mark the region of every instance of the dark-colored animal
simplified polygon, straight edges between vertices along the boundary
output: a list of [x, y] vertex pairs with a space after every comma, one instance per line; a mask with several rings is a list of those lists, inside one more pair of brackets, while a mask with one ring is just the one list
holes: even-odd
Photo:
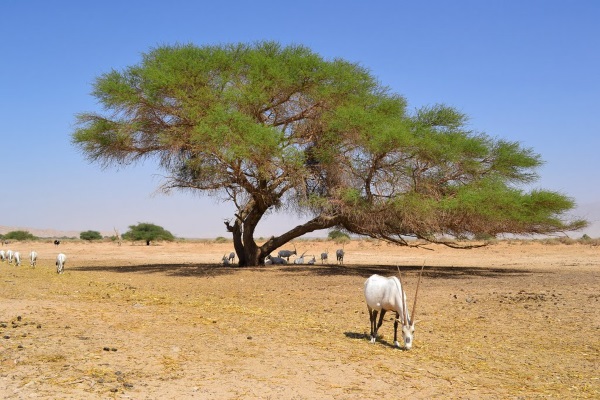
[[336, 257], [338, 264], [343, 264], [343, 261], [345, 253], [343, 249], [340, 249], [336, 250]]
[[60, 245], [60, 241], [58, 240], [54, 240], [54, 245], [56, 246]]
[[294, 249], [293, 251], [289, 250], [282, 250], [278, 251], [278, 257], [283, 258], [285, 258], [289, 263], [289, 257], [293, 255], [297, 255], [297, 251], [294, 244]]

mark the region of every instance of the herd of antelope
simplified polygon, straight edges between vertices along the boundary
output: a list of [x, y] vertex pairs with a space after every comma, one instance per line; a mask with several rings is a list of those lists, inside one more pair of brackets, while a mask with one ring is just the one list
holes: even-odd
[[[370, 321], [370, 343], [376, 343], [378, 330], [382, 326], [385, 314], [390, 311], [395, 313], [394, 324], [394, 346], [401, 347], [398, 338], [398, 326], [401, 325], [401, 332], [404, 343], [404, 347], [407, 351], [412, 348], [416, 323], [415, 316], [418, 292], [424, 266], [419, 275], [412, 310], [408, 310], [406, 295], [400, 273], [398, 277], [393, 276], [385, 277], [375, 274], [369, 277], [364, 284], [364, 294]], [[297, 255], [297, 251], [294, 245], [294, 250], [280, 250], [277, 256], [267, 256], [264, 264], [287, 264], [291, 256]], [[0, 262], [6, 262], [10, 265], [21, 266], [21, 255], [19, 251], [7, 250], [0, 250]], [[59, 253], [56, 258], [56, 272], [62, 275], [66, 261], [65, 253]], [[222, 261], [223, 265], [231, 265], [235, 259], [235, 252], [223, 256]], [[29, 256], [30, 267], [36, 267], [38, 256], [37, 251], [30, 251]], [[336, 252], [336, 259], [339, 264], [343, 264], [345, 252], [339, 248]], [[294, 259], [294, 264], [305, 264], [305, 253]], [[328, 252], [321, 253], [321, 264], [328, 261]], [[315, 264], [316, 258], [314, 254], [306, 263]], [[60, 244], [55, 242], [56, 247]]]
[[[21, 255], [19, 251], [15, 251], [8, 249], [10, 250], [0, 250], [0, 262], [6, 262], [10, 265], [21, 266]], [[66, 262], [66, 255], [60, 252], [57, 256], [55, 264], [57, 268], [57, 273], [60, 274], [64, 272], [64, 266]], [[33, 267], [37, 266], [38, 254], [36, 251], [32, 250], [29, 254], [29, 258], [30, 266]]]

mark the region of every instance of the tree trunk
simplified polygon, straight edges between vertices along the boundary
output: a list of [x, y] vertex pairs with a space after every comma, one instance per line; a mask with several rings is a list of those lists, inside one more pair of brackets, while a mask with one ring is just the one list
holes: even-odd
[[234, 247], [238, 258], [238, 266], [241, 267], [264, 265], [265, 257], [273, 251], [286, 243], [307, 233], [317, 230], [331, 228], [340, 222], [336, 217], [319, 216], [303, 224], [295, 227], [289, 231], [277, 237], [272, 237], [260, 247], [255, 242], [253, 236], [255, 229], [259, 219], [247, 218], [243, 225], [238, 218], [232, 226], [229, 222], [225, 222], [228, 231], [232, 233]]

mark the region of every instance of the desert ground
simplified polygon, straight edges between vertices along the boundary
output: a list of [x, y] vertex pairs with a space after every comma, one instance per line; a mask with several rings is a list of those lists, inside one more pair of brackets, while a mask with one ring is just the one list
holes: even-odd
[[[243, 269], [218, 265], [221, 257], [233, 250], [231, 242], [191, 241], [145, 245], [128, 243], [65, 241], [57, 247], [49, 241], [14, 242], [2, 248], [20, 251], [25, 259], [20, 267], [0, 262], [0, 397], [6, 399], [392, 399], [596, 399], [600, 398], [600, 246], [548, 244], [532, 241], [504, 241], [479, 249], [457, 250], [431, 245], [426, 248], [406, 248], [368, 240], [354, 240], [345, 245], [345, 265], [336, 265], [334, 253], [338, 245], [326, 240], [294, 241], [299, 252], [318, 255], [328, 249], [330, 264], [270, 266]], [[369, 324], [363, 292], [364, 280], [372, 274], [394, 275], [401, 271], [411, 305], [420, 267], [426, 265], [419, 290], [414, 347], [409, 351], [393, 347], [393, 325], [388, 317], [375, 344], [368, 342]], [[57, 275], [54, 263], [58, 251], [68, 255], [64, 274]], [[39, 252], [38, 266], [31, 267], [27, 259], [30, 249]]]

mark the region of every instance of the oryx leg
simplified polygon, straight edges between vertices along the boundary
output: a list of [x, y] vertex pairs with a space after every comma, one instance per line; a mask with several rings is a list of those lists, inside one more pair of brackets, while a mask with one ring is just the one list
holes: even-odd
[[396, 314], [394, 322], [394, 343], [396, 347], [400, 347], [400, 345], [397, 339], [397, 329], [399, 324], [398, 320], [399, 316], [399, 314], [397, 311]]

